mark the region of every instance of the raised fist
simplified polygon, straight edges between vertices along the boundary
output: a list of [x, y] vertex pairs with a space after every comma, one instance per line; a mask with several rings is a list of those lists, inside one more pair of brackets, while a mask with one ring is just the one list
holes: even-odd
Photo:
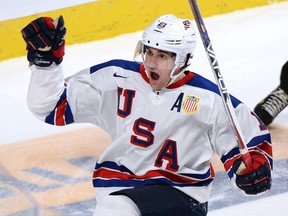
[[64, 54], [66, 28], [64, 26], [64, 20], [62, 16], [61, 16], [54, 20], [49, 17], [41, 17], [34, 20], [21, 30], [22, 35], [27, 45], [28, 54], [27, 57], [28, 61], [32, 64], [43, 67], [48, 67], [54, 62], [59, 65], [62, 62]]

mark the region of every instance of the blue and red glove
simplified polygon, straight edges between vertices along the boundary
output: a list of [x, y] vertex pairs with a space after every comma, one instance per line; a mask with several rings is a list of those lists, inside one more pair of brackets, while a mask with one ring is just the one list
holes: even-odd
[[54, 20], [49, 17], [41, 17], [34, 20], [21, 30], [22, 35], [27, 45], [28, 54], [27, 57], [28, 61], [32, 64], [43, 67], [48, 67], [54, 62], [59, 65], [62, 61], [65, 53], [64, 49], [65, 45], [65, 39], [66, 29], [64, 26], [64, 20], [62, 16]]
[[250, 155], [252, 160], [252, 164], [248, 167], [246, 168], [241, 158], [240, 158], [234, 162], [233, 169], [234, 173], [236, 176], [236, 185], [247, 194], [252, 195], [254, 195], [262, 193], [266, 191], [270, 190], [272, 181], [271, 178], [271, 169], [269, 164], [267, 160], [264, 155], [259, 152], [255, 151], [252, 152], [250, 152]]

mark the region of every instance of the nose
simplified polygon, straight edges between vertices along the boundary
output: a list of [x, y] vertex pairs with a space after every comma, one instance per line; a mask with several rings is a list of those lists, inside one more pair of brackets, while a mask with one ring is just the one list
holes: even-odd
[[146, 59], [146, 66], [150, 68], [151, 69], [152, 67], [152, 69], [157, 67], [157, 62], [155, 56], [150, 56], [150, 57]]

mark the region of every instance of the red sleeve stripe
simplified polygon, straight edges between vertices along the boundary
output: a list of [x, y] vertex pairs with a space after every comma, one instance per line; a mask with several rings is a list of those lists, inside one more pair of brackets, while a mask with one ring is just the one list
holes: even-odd
[[74, 122], [74, 118], [70, 107], [66, 97], [66, 88], [65, 90], [61, 96], [56, 106], [52, 112], [46, 117], [45, 122], [49, 124], [55, 125], [62, 126], [73, 123]]
[[269, 143], [265, 141], [266, 142], [264, 142], [256, 147], [259, 149], [269, 157], [272, 158], [273, 156], [272, 145]]
[[55, 111], [56, 115], [55, 116], [55, 121], [56, 125], [62, 126], [66, 124], [65, 119], [65, 113], [67, 102], [66, 97], [57, 107]]

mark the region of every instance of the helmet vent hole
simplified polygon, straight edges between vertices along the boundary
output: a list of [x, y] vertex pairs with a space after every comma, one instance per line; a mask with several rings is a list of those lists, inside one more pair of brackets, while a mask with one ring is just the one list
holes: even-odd
[[159, 46], [158, 42], [157, 44], [156, 42], [156, 46]]

